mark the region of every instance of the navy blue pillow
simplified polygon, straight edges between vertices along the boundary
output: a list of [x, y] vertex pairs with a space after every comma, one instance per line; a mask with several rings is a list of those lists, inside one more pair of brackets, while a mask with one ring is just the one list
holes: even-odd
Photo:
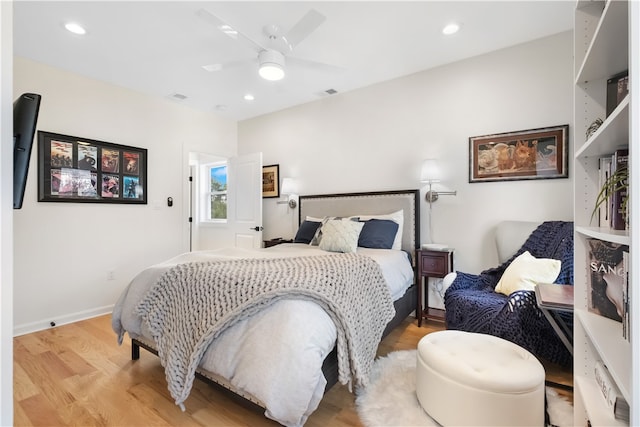
[[396, 234], [398, 230], [399, 226], [396, 222], [389, 220], [370, 219], [372, 220], [364, 221], [364, 225], [360, 234], [358, 242], [358, 247], [381, 249], [391, 249], [393, 245]]
[[294, 243], [304, 243], [309, 244], [315, 235], [318, 228], [321, 224], [321, 222], [309, 221], [305, 220], [300, 226], [298, 230], [294, 239]]

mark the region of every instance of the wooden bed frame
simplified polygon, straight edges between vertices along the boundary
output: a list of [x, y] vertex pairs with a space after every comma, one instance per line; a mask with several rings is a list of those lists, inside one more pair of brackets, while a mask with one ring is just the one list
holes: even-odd
[[[404, 220], [402, 242], [402, 248], [412, 260], [415, 272], [415, 249], [419, 247], [420, 237], [419, 190], [393, 191], [300, 196], [299, 207], [299, 224], [307, 217], [370, 215], [382, 215], [402, 210]], [[254, 396], [237, 389], [225, 379], [213, 373], [199, 368], [196, 372], [197, 377], [217, 387], [221, 387], [231, 392], [231, 396], [236, 398], [249, 407], [259, 410], [264, 410], [266, 405]], [[404, 296], [394, 302], [396, 313], [395, 317], [388, 323], [383, 334], [383, 338], [406, 319], [417, 308], [417, 289], [415, 282], [406, 292]], [[337, 351], [335, 347], [324, 360], [322, 370], [327, 382], [325, 393], [338, 381], [338, 370]], [[152, 344], [141, 339], [131, 339], [133, 361], [140, 358], [140, 346], [157, 356], [157, 352]]]

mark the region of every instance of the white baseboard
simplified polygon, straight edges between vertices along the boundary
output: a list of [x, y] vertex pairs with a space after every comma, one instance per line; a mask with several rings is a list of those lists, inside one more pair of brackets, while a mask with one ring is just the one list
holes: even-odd
[[[105, 306], [79, 312], [58, 316], [54, 319], [48, 318], [48, 319], [15, 326], [13, 331], [14, 337], [51, 328], [54, 327], [76, 322], [111, 313], [115, 305], [111, 305]], [[51, 326], [51, 322], [55, 322], [55, 325]]]

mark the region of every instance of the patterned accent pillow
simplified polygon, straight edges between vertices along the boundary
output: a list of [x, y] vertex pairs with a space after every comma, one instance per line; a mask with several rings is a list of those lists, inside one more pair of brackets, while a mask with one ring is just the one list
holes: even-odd
[[320, 225], [318, 226], [314, 235], [309, 244], [313, 246], [317, 246], [319, 245], [322, 238], [322, 228], [325, 223], [329, 220], [335, 218], [331, 217], [324, 217], [321, 221]]
[[322, 227], [322, 238], [319, 245], [320, 249], [332, 252], [352, 253], [356, 252], [358, 240], [361, 231], [365, 223], [348, 220], [329, 219]]

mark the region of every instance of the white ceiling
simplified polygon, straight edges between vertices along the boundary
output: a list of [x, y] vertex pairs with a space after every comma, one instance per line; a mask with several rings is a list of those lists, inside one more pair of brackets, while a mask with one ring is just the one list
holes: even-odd
[[[325, 91], [332, 88], [340, 93], [572, 29], [574, 1], [387, 1], [280, 1], [276, 2], [154, 1], [40, 1], [14, 1], [14, 54], [94, 78], [201, 109], [238, 121], [330, 96]], [[289, 61], [286, 78], [278, 82], [268, 82], [257, 76], [257, 54], [245, 44], [230, 38], [196, 13], [202, 8], [231, 25], [239, 32], [260, 43], [266, 43], [263, 26], [276, 23], [285, 33], [313, 7], [327, 19], [295, 47], [292, 57], [324, 63], [331, 66], [307, 66]], [[67, 32], [63, 25], [69, 21], [79, 22], [88, 30], [82, 37]], [[452, 37], [440, 33], [443, 26], [452, 21], [458, 22], [462, 29]], [[232, 64], [216, 72], [205, 71], [201, 66], [215, 63]], [[255, 95], [253, 102], [242, 99], [247, 92]], [[186, 100], [176, 101], [174, 93], [186, 96]]]

